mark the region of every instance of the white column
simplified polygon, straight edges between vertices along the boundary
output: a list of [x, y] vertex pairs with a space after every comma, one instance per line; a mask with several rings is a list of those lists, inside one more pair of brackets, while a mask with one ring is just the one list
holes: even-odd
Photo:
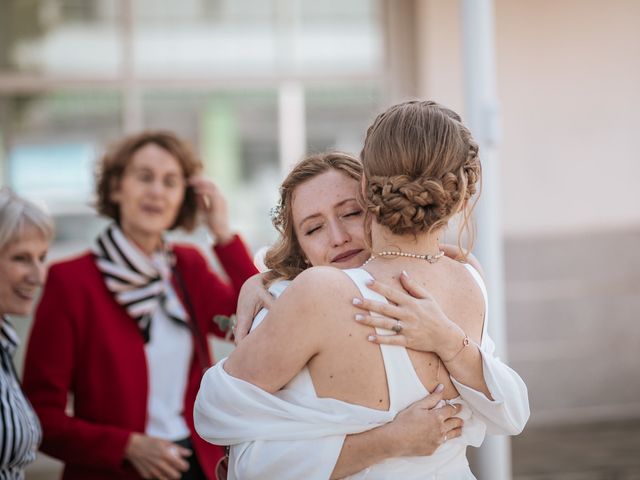
[[278, 99], [279, 158], [281, 171], [285, 174], [289, 172], [291, 166], [302, 159], [306, 151], [306, 117], [305, 92], [304, 85], [296, 77], [297, 68], [296, 63], [296, 44], [299, 39], [300, 27], [300, 6], [297, 0], [276, 0], [274, 4], [276, 16], [276, 42], [277, 46], [276, 69], [280, 77], [286, 79], [279, 84]]
[[296, 163], [303, 158], [306, 150], [306, 130], [305, 107], [304, 88], [301, 83], [293, 81], [282, 82], [279, 88], [279, 104], [278, 111], [280, 166], [283, 173], [287, 173], [292, 165]]
[[121, 0], [120, 4], [121, 6], [122, 20], [121, 24], [122, 30], [122, 67], [123, 89], [123, 130], [125, 134], [133, 133], [141, 129], [143, 125], [142, 102], [140, 88], [135, 78], [134, 51], [134, 11], [133, 0]]
[[[498, 354], [505, 360], [507, 355], [505, 321], [503, 242], [500, 178], [497, 150], [498, 150], [500, 116], [497, 96], [494, 37], [494, 6], [492, 0], [462, 0], [465, 122], [471, 129], [480, 147], [480, 156], [483, 167], [483, 189], [476, 211], [478, 234], [475, 252], [483, 266], [488, 286], [490, 302], [490, 315], [489, 332], [496, 344]], [[475, 472], [479, 480], [511, 480], [511, 455], [509, 438], [502, 436], [487, 436], [481, 448], [471, 457]]]
[[422, 46], [418, 44], [418, 30], [416, 22], [416, 0], [386, 0], [381, 7], [384, 13], [383, 18], [385, 33], [385, 77], [387, 85], [387, 94], [386, 103], [393, 104], [415, 98], [418, 94], [417, 75], [419, 60], [417, 50]]

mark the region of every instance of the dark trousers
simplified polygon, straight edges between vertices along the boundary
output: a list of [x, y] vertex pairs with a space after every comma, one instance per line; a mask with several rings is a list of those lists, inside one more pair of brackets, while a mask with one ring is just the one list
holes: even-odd
[[188, 449], [194, 452], [191, 456], [186, 459], [189, 463], [189, 470], [183, 473], [181, 480], [206, 480], [205, 474], [204, 474], [196, 456], [190, 438], [187, 438], [182, 440], [173, 442], [180, 446]]

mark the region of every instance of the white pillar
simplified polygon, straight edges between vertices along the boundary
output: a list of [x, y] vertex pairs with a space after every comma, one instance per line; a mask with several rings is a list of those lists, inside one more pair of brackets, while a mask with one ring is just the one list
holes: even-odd
[[278, 112], [280, 165], [282, 172], [287, 173], [292, 165], [296, 163], [302, 159], [306, 150], [306, 133], [305, 104], [304, 89], [303, 85], [298, 82], [292, 81], [281, 83], [279, 90], [279, 105]]
[[123, 80], [123, 113], [122, 111], [123, 130], [125, 134], [136, 132], [143, 127], [143, 109], [140, 89], [135, 77], [134, 52], [134, 11], [133, 0], [121, 0], [122, 28], [122, 58], [121, 73]]
[[[475, 251], [485, 271], [490, 301], [490, 315], [489, 332], [496, 344], [498, 354], [506, 360], [506, 349], [503, 243], [500, 178], [497, 150], [499, 138], [499, 125], [500, 117], [497, 97], [494, 34], [494, 6], [492, 0], [462, 0], [465, 123], [469, 126], [480, 146], [480, 156], [483, 167], [483, 189], [476, 211], [478, 234]], [[505, 436], [488, 436], [480, 449], [471, 456], [475, 472], [479, 480], [511, 480], [511, 463], [510, 440]]]
[[276, 67], [278, 75], [287, 79], [279, 84], [278, 99], [278, 120], [280, 169], [285, 175], [290, 171], [291, 166], [302, 159], [306, 151], [306, 114], [305, 91], [303, 83], [296, 79], [297, 68], [295, 59], [296, 45], [298, 41], [301, 27], [301, 15], [299, 2], [295, 0], [278, 0], [274, 3], [276, 16], [276, 42], [277, 48]]

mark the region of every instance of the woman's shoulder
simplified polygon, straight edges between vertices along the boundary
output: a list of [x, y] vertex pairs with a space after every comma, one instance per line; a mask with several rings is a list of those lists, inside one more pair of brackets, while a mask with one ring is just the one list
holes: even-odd
[[461, 259], [459, 262], [466, 266], [467, 269], [471, 268], [473, 270], [478, 274], [483, 281], [485, 276], [480, 261], [470, 252], [466, 257], [466, 259]]
[[324, 266], [312, 267], [305, 270], [296, 277], [287, 288], [287, 292], [304, 293], [304, 300], [312, 302], [325, 301], [328, 299], [335, 299], [353, 295], [356, 286], [347, 274], [343, 271], [334, 267]]
[[56, 305], [63, 303], [77, 303], [88, 294], [95, 299], [95, 292], [100, 292], [99, 296], [103, 295], [106, 290], [104, 286], [104, 280], [97, 266], [94, 254], [88, 251], [74, 257], [56, 261], [49, 266], [40, 304], [45, 300]]
[[48, 270], [48, 276], [65, 277], [75, 277], [78, 275], [82, 275], [90, 271], [95, 270], [95, 259], [94, 254], [90, 251], [86, 251], [72, 257], [58, 260], [51, 264]]
[[307, 285], [314, 285], [328, 287], [336, 284], [342, 284], [350, 282], [349, 278], [345, 272], [334, 267], [326, 266], [317, 266], [306, 269], [301, 273], [292, 281], [291, 285], [298, 285], [302, 284]]

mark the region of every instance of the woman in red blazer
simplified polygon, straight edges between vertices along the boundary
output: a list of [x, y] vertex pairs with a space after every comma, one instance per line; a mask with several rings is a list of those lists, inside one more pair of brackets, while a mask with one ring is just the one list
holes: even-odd
[[[203, 370], [213, 362], [205, 340], [207, 333], [225, 336], [212, 320], [216, 314], [230, 315], [235, 309], [239, 288], [256, 270], [241, 239], [230, 233], [225, 200], [211, 182], [196, 175], [202, 167], [185, 143], [169, 132], [147, 132], [121, 140], [102, 160], [97, 188], [99, 212], [115, 220], [98, 238], [90, 253], [51, 267], [32, 330], [25, 362], [24, 388], [42, 422], [44, 435], [41, 450], [65, 462], [64, 479], [215, 479], [215, 466], [224, 454], [221, 448], [202, 441], [193, 428], [193, 406]], [[179, 227], [193, 229], [199, 210], [217, 243], [214, 249], [232, 284], [221, 281], [209, 268], [204, 258], [193, 247], [167, 245], [162, 238], [167, 230]], [[66, 408], [71, 393], [73, 414]]]

